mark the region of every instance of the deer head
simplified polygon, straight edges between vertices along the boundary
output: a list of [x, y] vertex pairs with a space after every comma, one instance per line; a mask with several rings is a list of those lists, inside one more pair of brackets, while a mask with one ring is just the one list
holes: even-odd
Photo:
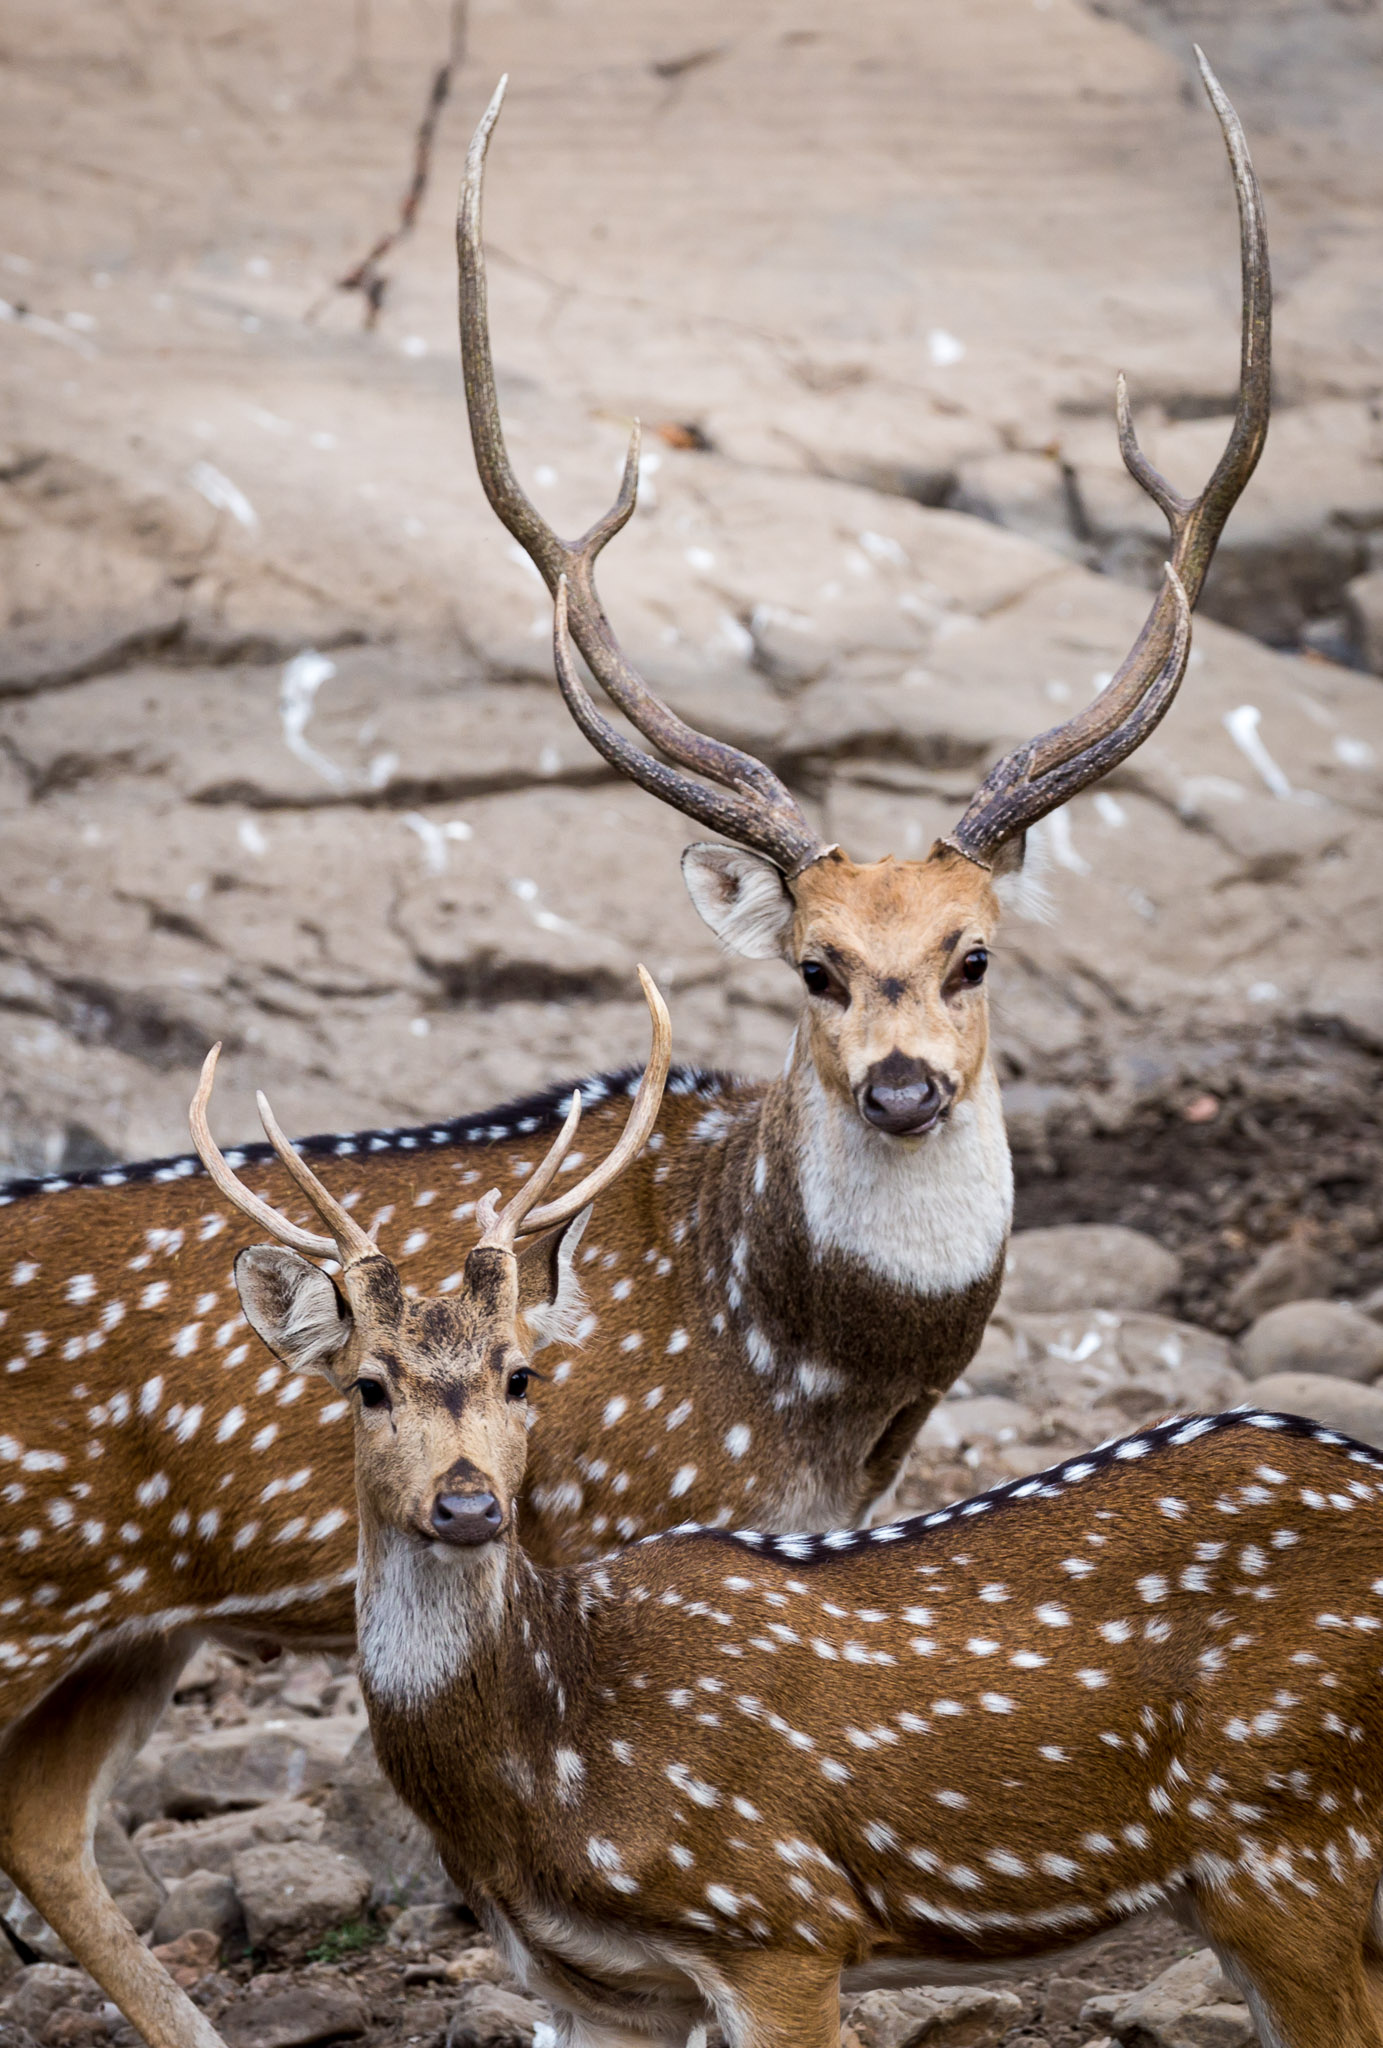
[[[1000, 913], [994, 882], [1022, 867], [1027, 828], [1127, 759], [1168, 712], [1186, 669], [1191, 615], [1222, 527], [1259, 459], [1268, 420], [1270, 283], [1261, 200], [1238, 118], [1198, 49], [1202, 77], [1225, 140], [1239, 202], [1243, 284], [1240, 394], [1232, 435], [1209, 483], [1194, 500], [1176, 494], [1138, 448], [1122, 378], [1116, 396], [1124, 463], [1168, 519], [1172, 549], [1162, 586], [1132, 650], [1102, 694], [1070, 720], [1015, 749], [994, 766], [955, 827], [922, 861], [857, 864], [822, 840], [780, 778], [762, 761], [693, 729], [655, 697], [618, 645], [594, 586], [595, 559], [635, 510], [639, 454], [636, 425], [616, 503], [577, 542], [565, 542], [543, 521], [512, 474], [499, 417], [489, 339], [481, 218], [483, 164], [506, 86], [503, 79], [471, 143], [458, 221], [461, 344], [468, 409], [478, 470], [490, 504], [545, 578], [556, 604], [554, 650], [559, 684], [578, 727], [617, 770], [733, 844], [693, 844], [683, 856], [683, 873], [696, 910], [728, 948], [755, 957], [779, 957], [800, 975], [806, 996], [806, 1049], [822, 1085], [889, 1140], [925, 1137], [974, 1088], [987, 1063], [987, 954]], [[572, 658], [572, 640], [604, 693], [663, 758], [639, 748], [597, 708]]]
[[[571, 1260], [592, 1203], [642, 1149], [656, 1119], [669, 1066], [671, 1025], [652, 978], [639, 968], [653, 1027], [652, 1050], [624, 1131], [607, 1158], [556, 1199], [544, 1202], [574, 1139], [581, 1113], [580, 1093], [546, 1156], [502, 1210], [494, 1191], [477, 1208], [483, 1235], [464, 1261], [462, 1285], [450, 1295], [409, 1299], [397, 1269], [320, 1183], [284, 1137], [263, 1094], [257, 1100], [268, 1140], [330, 1233], [325, 1237], [300, 1228], [241, 1184], [211, 1136], [206, 1115], [220, 1046], [206, 1060], [189, 1119], [196, 1148], [218, 1189], [277, 1240], [243, 1249], [235, 1261], [235, 1281], [248, 1322], [272, 1352], [294, 1371], [317, 1370], [354, 1403], [357, 1487], [365, 1542], [386, 1532], [410, 1547], [476, 1553], [510, 1530], [526, 1463], [527, 1393], [536, 1342], [567, 1322], [580, 1299]], [[316, 1259], [335, 1263], [333, 1276]]]

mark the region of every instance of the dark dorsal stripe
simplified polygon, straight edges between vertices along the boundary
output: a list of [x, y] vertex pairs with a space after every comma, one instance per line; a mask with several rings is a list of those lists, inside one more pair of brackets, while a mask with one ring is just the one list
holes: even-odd
[[[570, 1109], [573, 1088], [579, 1088], [587, 1112], [613, 1097], [634, 1095], [643, 1069], [628, 1067], [552, 1087], [480, 1113], [408, 1127], [317, 1134], [294, 1140], [296, 1148], [307, 1157], [375, 1157], [393, 1153], [432, 1152], [442, 1148], [511, 1142], [557, 1129]], [[19, 1178], [0, 1183], [0, 1206], [29, 1196], [78, 1188], [113, 1188], [131, 1184], [205, 1177], [197, 1155], [189, 1153], [46, 1176]], [[718, 1097], [744, 1085], [733, 1076], [719, 1071], [682, 1066], [672, 1068], [666, 1090], [668, 1097]], [[271, 1162], [275, 1154], [266, 1142], [228, 1148], [225, 1156], [234, 1168]]]

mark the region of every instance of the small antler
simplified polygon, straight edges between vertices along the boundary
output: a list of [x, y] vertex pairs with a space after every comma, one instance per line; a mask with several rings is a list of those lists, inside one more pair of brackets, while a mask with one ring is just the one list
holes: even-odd
[[1137, 445], [1124, 377], [1117, 381], [1117, 412], [1121, 454], [1130, 473], [1168, 519], [1173, 548], [1162, 588], [1130, 654], [1101, 694], [1075, 717], [1010, 753], [988, 774], [947, 843], [984, 866], [1033, 823], [1124, 760], [1159, 723], [1176, 695], [1189, 655], [1190, 610], [1198, 599], [1220, 532], [1255, 468], [1266, 438], [1270, 400], [1271, 279], [1262, 200], [1239, 119], [1198, 46], [1195, 51], [1206, 91], [1221, 127], [1235, 183], [1240, 223], [1242, 282], [1241, 371], [1236, 415], [1229, 440], [1209, 482], [1197, 498], [1181, 497], [1160, 474]]
[[208, 1052], [188, 1115], [195, 1148], [215, 1186], [239, 1209], [281, 1242], [306, 1255], [338, 1259], [343, 1270], [362, 1259], [376, 1255], [377, 1248], [372, 1239], [326, 1189], [297, 1154], [282, 1131], [263, 1092], [256, 1096], [261, 1121], [273, 1150], [308, 1199], [331, 1234], [323, 1238], [296, 1225], [242, 1184], [224, 1157], [210, 1131], [207, 1112], [221, 1047], [220, 1041]]
[[598, 1166], [556, 1200], [543, 1206], [536, 1206], [554, 1180], [575, 1135], [581, 1115], [581, 1095], [575, 1091], [567, 1118], [543, 1161], [501, 1211], [498, 1206], [498, 1192], [493, 1190], [478, 1203], [477, 1214], [484, 1230], [478, 1247], [513, 1250], [517, 1237], [552, 1228], [577, 1214], [622, 1173], [644, 1146], [657, 1119], [670, 1062], [671, 1034], [668, 1010], [652, 978], [640, 964], [638, 973], [652, 1021], [652, 1042], [649, 1057], [623, 1133], [614, 1148]]
[[[478, 473], [492, 508], [541, 573], [554, 598], [565, 576], [571, 634], [602, 690], [673, 766], [664, 765], [625, 740], [579, 684], [561, 684], [580, 729], [612, 765], [657, 796], [722, 835], [763, 853], [791, 876], [828, 850], [783, 782], [757, 758], [695, 730], [658, 699], [630, 663], [617, 642], [595, 588], [594, 565], [605, 544], [630, 520], [637, 498], [640, 434], [635, 423], [618, 495], [610, 510], [576, 542], [563, 541], [543, 520], [514, 477], [504, 441], [490, 347], [481, 220], [484, 163], [508, 82], [503, 77], [470, 144], [457, 224], [460, 332], [465, 390]], [[719, 788], [709, 788], [678, 769], [707, 778]]]

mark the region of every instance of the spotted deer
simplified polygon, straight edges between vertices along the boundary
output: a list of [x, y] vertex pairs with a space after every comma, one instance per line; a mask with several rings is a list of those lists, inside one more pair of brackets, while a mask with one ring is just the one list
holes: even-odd
[[[1007, 755], [927, 861], [856, 864], [820, 842], [782, 782], [761, 763], [692, 732], [651, 696], [619, 653], [593, 590], [594, 556], [634, 509], [633, 459], [615, 509], [574, 549], [547, 533], [516, 486], [504, 455], [486, 335], [479, 185], [495, 103], [473, 144], [460, 232], [463, 355], [477, 462], [492, 500], [537, 560], [594, 674], [677, 768], [636, 750], [600, 718], [557, 640], [564, 688], [578, 718], [615, 763], [735, 844], [692, 849], [685, 870], [697, 905], [732, 947], [784, 955], [801, 980], [804, 1006], [782, 1075], [766, 1083], [678, 1067], [645, 1152], [597, 1201], [579, 1257], [587, 1303], [572, 1333], [555, 1324], [535, 1398], [523, 1540], [543, 1564], [587, 1559], [683, 1519], [785, 1530], [856, 1523], [886, 1504], [918, 1425], [972, 1357], [998, 1288], [1011, 1208], [1011, 1170], [988, 1041], [986, 974], [1003, 872], [1017, 869], [1025, 826], [1125, 757], [1167, 710], [1186, 663], [1188, 618], [1225, 519], [1258, 458], [1268, 413], [1268, 257], [1258, 191], [1234, 112], [1207, 74], [1238, 190], [1244, 285], [1240, 406], [1225, 455], [1198, 500], [1181, 500], [1142, 457], [1120, 396], [1124, 457], [1170, 520], [1173, 567], [1138, 642], [1109, 688], [1074, 720]], [[348, 1647], [354, 1638], [355, 1531], [345, 1402], [267, 1356], [226, 1281], [227, 1202], [190, 1155], [12, 1185], [0, 1198], [0, 1366], [9, 1395], [0, 1433], [0, 1862], [156, 2048], [207, 2047], [211, 2029], [149, 1960], [111, 1966], [127, 1937], [90, 1854], [101, 1803], [158, 1715], [196, 1642]], [[305, 1138], [298, 1148], [419, 1296], [458, 1293], [480, 1193], [529, 1178], [573, 1100], [570, 1085], [475, 1116]], [[636, 1082], [623, 1070], [582, 1082], [585, 1144], [611, 1143]], [[284, 1171], [270, 1146], [250, 1144], [228, 1154], [245, 1183], [265, 1195]]]
[[[503, 1208], [489, 1195], [456, 1292], [410, 1302], [397, 1266], [299, 1169], [341, 1269], [339, 1289], [252, 1193], [242, 1203], [279, 1241], [241, 1251], [234, 1271], [246, 1317], [289, 1372], [319, 1371], [352, 1410], [359, 1534], [358, 1621], [362, 1681], [377, 1753], [396, 1788], [431, 1830], [446, 1867], [526, 1985], [554, 2003], [565, 2048], [685, 2042], [689, 2029], [714, 2019], [731, 2048], [838, 2048], [841, 1972], [862, 1983], [990, 1971], [1083, 1943], [1160, 1903], [1214, 1948], [1251, 2007], [1264, 2048], [1383, 2048], [1383, 1456], [1308, 1421], [1250, 1409], [1173, 1418], [937, 1513], [876, 1527], [802, 1536], [678, 1527], [595, 1563], [543, 1569], [527, 1555], [516, 1516], [529, 1447], [532, 1304], [560, 1320], [581, 1312], [570, 1242], [582, 1189], [539, 1207], [577, 1125], [577, 1102], [546, 1161]], [[199, 1100], [198, 1145], [237, 1199], [204, 1124], [210, 1067]]]

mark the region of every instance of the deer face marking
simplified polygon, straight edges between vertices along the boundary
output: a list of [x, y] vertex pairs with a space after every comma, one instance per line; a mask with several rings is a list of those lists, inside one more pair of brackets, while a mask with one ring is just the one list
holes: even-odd
[[725, 943], [753, 957], [781, 957], [799, 973], [807, 998], [804, 1026], [812, 1063], [828, 1092], [852, 1104], [865, 1123], [892, 1138], [920, 1138], [937, 1129], [983, 1071], [989, 1041], [985, 974], [1000, 907], [986, 870], [940, 844], [925, 861], [856, 864], [837, 851], [818, 859], [790, 881], [761, 856], [723, 847], [689, 847], [682, 866], [694, 904]]
[[357, 1482], [365, 1522], [400, 1534], [420, 1546], [443, 1546], [460, 1554], [482, 1549], [509, 1530], [527, 1458], [526, 1398], [535, 1334], [528, 1317], [566, 1313], [577, 1302], [570, 1255], [581, 1232], [573, 1222], [516, 1252], [479, 1246], [466, 1258], [462, 1288], [444, 1298], [409, 1300], [391, 1261], [378, 1254], [354, 1263], [343, 1278], [344, 1296], [322, 1270], [288, 1248], [251, 1246], [235, 1262], [236, 1285], [250, 1325], [291, 1370], [320, 1370], [354, 1404]]

